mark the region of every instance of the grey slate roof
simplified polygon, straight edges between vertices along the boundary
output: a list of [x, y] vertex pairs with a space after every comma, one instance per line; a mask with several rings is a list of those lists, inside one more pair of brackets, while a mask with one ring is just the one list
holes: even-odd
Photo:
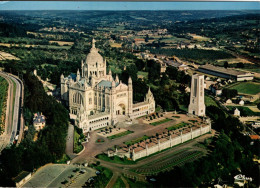
[[[98, 83], [98, 87], [102, 86], [106, 88], [111, 88], [112, 86], [112, 82], [110, 81], [102, 80], [102, 81]], [[117, 87], [119, 85], [118, 81], [115, 85]]]

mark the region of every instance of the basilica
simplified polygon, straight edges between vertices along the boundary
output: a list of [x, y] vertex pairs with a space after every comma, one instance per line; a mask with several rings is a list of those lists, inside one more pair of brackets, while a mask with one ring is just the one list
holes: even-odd
[[113, 79], [111, 69], [107, 75], [106, 66], [106, 61], [98, 52], [98, 50], [95, 46], [95, 40], [93, 39], [91, 49], [85, 60], [81, 64], [81, 71], [78, 70], [76, 75], [71, 73], [68, 77], [61, 76], [61, 99], [69, 106], [70, 114], [70, 118], [75, 120], [75, 124], [85, 132], [87, 132], [111, 125], [116, 125], [117, 123], [126, 119], [130, 120], [142, 116], [155, 112], [155, 101], [152, 93], [149, 89], [143, 102], [133, 104], [133, 89], [131, 76], [130, 78], [129, 76], [128, 85], [124, 84], [119, 79], [117, 75], [115, 79]]

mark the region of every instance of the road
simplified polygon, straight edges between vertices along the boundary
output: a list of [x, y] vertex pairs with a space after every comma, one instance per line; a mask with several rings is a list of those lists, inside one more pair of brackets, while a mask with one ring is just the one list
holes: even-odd
[[6, 79], [9, 85], [8, 89], [7, 106], [5, 126], [5, 132], [0, 137], [0, 151], [2, 151], [5, 147], [14, 142], [17, 135], [18, 135], [18, 144], [21, 140], [23, 132], [24, 122], [22, 112], [24, 90], [24, 87], [22, 81], [17, 77], [11, 74], [5, 73], [0, 71], [0, 76]]

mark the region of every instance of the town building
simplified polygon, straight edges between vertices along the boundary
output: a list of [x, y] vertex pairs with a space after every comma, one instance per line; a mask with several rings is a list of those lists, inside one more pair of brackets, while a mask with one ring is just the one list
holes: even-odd
[[239, 103], [239, 105], [244, 106], [244, 104], [245, 104], [243, 100], [242, 99]]
[[252, 73], [248, 73], [240, 71], [235, 70], [230, 68], [226, 68], [214, 66], [215, 65], [205, 64], [207, 65], [203, 65], [198, 68], [198, 71], [215, 76], [224, 78], [228, 79], [232, 79], [237, 81], [252, 80], [254, 79], [254, 75]]
[[188, 109], [188, 113], [191, 114], [199, 116], [205, 116], [205, 111], [204, 94], [204, 75], [194, 74], [196, 75], [192, 75], [191, 89], [190, 98], [190, 103]]
[[189, 66], [186, 65], [182, 63], [174, 61], [175, 60], [167, 60], [169, 61], [164, 61], [168, 66], [172, 66], [176, 68], [181, 71], [183, 71], [189, 69]]
[[218, 96], [222, 94], [222, 87], [219, 86], [219, 84], [213, 84], [211, 85], [210, 86], [210, 91], [216, 96]]
[[35, 113], [33, 119], [33, 126], [35, 127], [36, 131], [39, 131], [45, 127], [46, 121], [45, 116], [38, 112], [39, 113]]
[[151, 90], [149, 89], [143, 102], [133, 104], [133, 91], [132, 80], [129, 76], [128, 85], [124, 84], [119, 79], [117, 75], [115, 79], [113, 79], [111, 69], [107, 75], [106, 70], [106, 61], [98, 52], [98, 50], [95, 46], [95, 41], [93, 38], [92, 47], [84, 62], [82, 60], [81, 73], [78, 69], [77, 74], [78, 75], [72, 74], [67, 77], [61, 76], [61, 97], [69, 107], [70, 111], [70, 118], [75, 120], [75, 123], [78, 127], [83, 129], [83, 132], [87, 132], [111, 125], [114, 125], [118, 122], [135, 118], [155, 112], [155, 101]]
[[240, 114], [240, 111], [236, 108], [234, 111], [234, 116], [238, 116], [239, 118]]

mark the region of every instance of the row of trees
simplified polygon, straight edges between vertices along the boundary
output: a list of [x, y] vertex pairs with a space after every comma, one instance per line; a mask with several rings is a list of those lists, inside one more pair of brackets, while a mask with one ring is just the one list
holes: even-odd
[[[26, 136], [18, 146], [13, 145], [9, 148], [4, 149], [0, 157], [1, 162], [0, 167], [0, 172], [1, 186], [14, 186], [12, 183], [11, 178], [16, 176], [21, 170], [31, 171], [45, 164], [50, 162], [54, 162], [62, 157], [65, 152], [66, 138], [67, 133], [68, 117], [68, 111], [64, 108], [62, 104], [58, 103], [52, 96], [48, 96], [45, 92], [42, 85], [35, 76], [30, 73], [26, 73], [28, 74], [23, 75], [25, 86], [25, 95], [24, 108], [25, 118], [26, 122], [32, 122], [32, 117], [30, 114], [37, 112], [42, 112], [46, 117], [46, 126], [38, 135], [38, 140], [33, 142], [34, 133], [29, 126], [29, 131]], [[30, 117], [28, 117], [28, 113]]]

